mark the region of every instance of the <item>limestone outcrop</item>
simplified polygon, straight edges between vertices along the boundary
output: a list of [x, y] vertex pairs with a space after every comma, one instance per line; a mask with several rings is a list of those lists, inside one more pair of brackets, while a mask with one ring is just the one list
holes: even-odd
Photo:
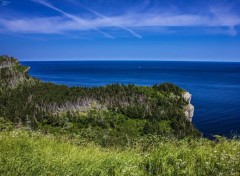
[[185, 111], [184, 112], [186, 117], [188, 121], [192, 122], [192, 120], [194, 113], [194, 107], [191, 103], [192, 94], [191, 94], [188, 92], [184, 92], [183, 95], [184, 100], [188, 102], [188, 103], [184, 108]]

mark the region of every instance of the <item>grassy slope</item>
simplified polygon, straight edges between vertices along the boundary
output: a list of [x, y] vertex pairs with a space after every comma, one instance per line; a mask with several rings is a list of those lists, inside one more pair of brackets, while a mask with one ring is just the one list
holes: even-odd
[[[148, 87], [131, 86], [127, 87], [114, 85], [106, 87], [91, 89], [71, 88], [35, 81], [33, 85], [26, 72], [27, 67], [19, 66], [17, 60], [12, 60], [18, 65], [10, 69], [5, 67], [1, 69], [1, 78], [6, 78], [5, 82], [0, 82], [2, 86], [0, 92], [0, 175], [121, 175], [240, 175], [240, 141], [228, 141], [223, 138], [219, 138], [218, 142], [200, 138], [195, 139], [187, 137], [180, 140], [175, 140], [175, 137], [169, 133], [171, 129], [168, 122], [171, 120], [173, 125], [178, 133], [190, 129], [189, 134], [194, 133], [194, 128], [190, 125], [186, 127], [185, 121], [180, 118], [182, 113], [179, 115], [178, 110], [183, 109], [180, 105], [185, 106], [184, 102], [172, 100], [169, 91], [178, 94], [182, 94], [181, 89], [173, 85], [166, 84], [158, 86]], [[41, 113], [32, 111], [30, 107], [39, 101], [48, 103], [57, 102], [61, 105], [65, 101], [73, 101], [75, 97], [83, 94], [90, 95], [98, 100], [105, 100], [108, 102], [109, 97], [116, 97], [114, 101], [117, 108], [119, 102], [124, 96], [136, 98], [128, 102], [135, 107], [123, 108], [124, 112], [110, 108], [107, 112], [91, 110], [83, 115], [78, 116], [72, 112], [65, 112], [56, 117], [44, 115], [41, 122]], [[144, 125], [149, 118], [130, 118], [133, 117], [141, 117], [146, 112], [142, 112], [142, 106], [138, 102], [138, 96], [143, 94], [154, 99], [152, 100], [158, 100], [158, 104], [154, 101], [144, 102], [144, 106], [148, 103], [155, 106], [149, 107], [154, 113], [148, 116], [156, 118], [155, 121], [149, 121], [148, 126]], [[34, 119], [39, 127], [34, 130], [41, 130], [41, 132], [35, 131], [35, 132], [17, 129], [9, 120], [13, 122], [19, 119], [29, 128], [34, 126]], [[153, 107], [160, 104], [167, 112], [166, 117], [162, 117], [161, 111]], [[25, 87], [17, 84], [19, 78], [27, 79], [28, 83]], [[7, 84], [19, 85], [13, 90], [4, 90]], [[156, 127], [158, 133], [150, 131]], [[50, 120], [45, 124], [46, 117]], [[6, 60], [0, 58], [0, 63]], [[78, 119], [77, 123], [71, 119]], [[23, 124], [15, 122], [17, 126]], [[157, 135], [163, 133], [165, 137]], [[106, 145], [108, 141], [112, 145]], [[142, 134], [143, 128], [146, 133]], [[179, 118], [168, 118], [179, 116]], [[186, 129], [179, 128], [184, 126]], [[132, 134], [132, 140], [129, 140]], [[172, 138], [166, 138], [167, 135]], [[175, 107], [176, 111], [172, 112]], [[58, 125], [53, 125], [58, 122]]]
[[227, 141], [222, 138], [217, 142], [204, 139], [200, 139], [190, 140], [192, 139], [175, 140], [163, 139], [155, 141], [153, 135], [150, 139], [140, 142], [131, 148], [126, 147], [125, 149], [115, 148], [104, 148], [82, 141], [49, 135], [45, 135], [38, 132], [30, 132], [22, 130], [16, 130], [8, 132], [0, 132], [0, 173], [3, 175], [240, 175], [240, 141]]

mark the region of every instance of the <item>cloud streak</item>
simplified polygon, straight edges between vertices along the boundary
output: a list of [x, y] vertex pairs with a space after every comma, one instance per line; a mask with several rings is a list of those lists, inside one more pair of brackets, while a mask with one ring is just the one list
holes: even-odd
[[12, 2], [4, 0], [0, 0], [0, 6], [9, 6], [7, 5], [11, 3]]
[[113, 24], [113, 25], [121, 28], [127, 31], [133, 35], [134, 36], [138, 38], [142, 38], [142, 36], [130, 29], [122, 25], [120, 25], [113, 21], [109, 18], [98, 12], [92, 9], [82, 6], [84, 8], [93, 13], [99, 17], [100, 17], [107, 21], [108, 22], [110, 23], [108, 24]]
[[86, 25], [85, 21], [81, 18], [74, 15], [68, 13], [52, 5], [46, 1], [42, 0], [31, 0], [34, 2], [41, 4], [54, 10], [61, 13], [62, 14], [68, 18], [72, 20], [80, 25], [84, 26], [85, 27], [87, 28], [85, 29], [92, 29], [102, 34], [106, 37], [109, 38], [114, 39], [114, 37], [109, 34], [98, 29], [96, 27], [94, 28], [88, 25]]
[[[169, 10], [170, 11], [160, 11], [157, 9], [153, 11], [147, 11], [143, 13], [135, 12], [127, 13], [116, 16], [106, 16], [90, 8], [83, 7], [96, 16], [94, 18], [91, 16], [84, 16], [84, 18], [78, 15], [68, 13], [61, 9], [56, 7], [44, 0], [31, 0], [62, 14], [58, 16], [42, 17], [3, 17], [5, 16], [0, 17], [0, 25], [1, 31], [11, 33], [19, 33], [54, 34], [63, 34], [70, 33], [74, 31], [89, 31], [94, 30], [108, 38], [115, 39], [112, 35], [102, 30], [106, 29], [110, 32], [112, 28], [120, 28], [130, 33], [134, 37], [141, 38], [142, 36], [134, 31], [142, 31], [143, 27], [145, 31], [150, 30], [155, 27], [163, 27], [167, 28], [176, 27], [198, 27], [205, 28], [212, 27], [219, 28], [224, 27], [227, 32], [219, 31], [232, 36], [237, 35], [237, 31], [235, 27], [240, 25], [240, 16], [237, 14], [231, 11], [231, 9], [227, 10], [223, 7], [211, 7], [209, 10], [209, 14], [198, 14], [178, 12]], [[218, 29], [215, 33], [219, 33]], [[35, 25], [40, 24], [42, 25]]]

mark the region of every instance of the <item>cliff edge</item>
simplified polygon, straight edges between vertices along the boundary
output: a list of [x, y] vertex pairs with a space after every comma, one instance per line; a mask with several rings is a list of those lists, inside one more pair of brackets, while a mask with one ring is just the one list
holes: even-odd
[[4, 56], [0, 56], [0, 84], [9, 87], [15, 87], [19, 84], [25, 81], [30, 78], [28, 74], [30, 67], [21, 65], [18, 60], [12, 57]]
[[184, 92], [183, 95], [184, 100], [188, 102], [188, 103], [184, 108], [185, 112], [184, 110], [184, 113], [188, 121], [192, 122], [193, 114], [194, 116], [194, 107], [191, 103], [192, 94], [191, 94], [188, 92]]
[[169, 83], [156, 84], [152, 86], [143, 86], [114, 84], [96, 87], [71, 87], [44, 82], [28, 75], [29, 67], [23, 66], [14, 58], [6, 56], [0, 56], [0, 117], [19, 126], [26, 126], [31, 129], [43, 130], [48, 132], [76, 134], [91, 141], [106, 145], [124, 145], [128, 142], [145, 136], [152, 135], [175, 137], [179, 138], [187, 136], [199, 136], [199, 132], [194, 127], [191, 123], [194, 111], [194, 107], [191, 103], [191, 94], [173, 84]]

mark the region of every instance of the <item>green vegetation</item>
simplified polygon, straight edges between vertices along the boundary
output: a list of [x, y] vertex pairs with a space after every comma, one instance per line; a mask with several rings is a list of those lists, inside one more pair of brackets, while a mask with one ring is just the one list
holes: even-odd
[[131, 175], [240, 175], [240, 142], [236, 140], [229, 141], [220, 137], [215, 141], [200, 138], [200, 134], [185, 117], [184, 110], [188, 103], [183, 97], [184, 90], [170, 83], [165, 83], [160, 85], [146, 86], [124, 85], [114, 84], [101, 87], [71, 87], [43, 82], [28, 75], [29, 67], [21, 66], [16, 59], [5, 56], [0, 56], [0, 175]]
[[50, 135], [44, 135], [38, 132], [32, 132], [20, 130], [16, 130], [9, 132], [0, 132], [0, 173], [3, 175], [79, 175], [83, 176], [94, 175], [115, 175], [119, 176], [124, 175], [128, 176], [133, 175], [139, 176], [146, 175], [204, 175], [208, 176], [223, 175], [239, 175], [240, 171], [240, 141], [228, 141], [221, 137], [218, 142], [204, 139], [190, 139], [186, 138], [181, 140], [172, 140], [165, 138], [161, 139], [153, 136], [139, 140], [136, 144], [131, 147], [126, 147], [125, 149], [115, 148], [103, 148], [95, 144], [78, 139], [70, 139], [65, 136], [58, 137]]
[[1, 94], [0, 99], [0, 117], [10, 121], [16, 126], [27, 126], [34, 130], [41, 130], [47, 133], [53, 133], [79, 135], [89, 141], [92, 141], [103, 146], [111, 146], [118, 145], [122, 146], [140, 137], [147, 135], [155, 135], [182, 138], [186, 136], [196, 137], [200, 134], [186, 118], [184, 112], [184, 107], [188, 104], [183, 97], [183, 90], [173, 84], [167, 83], [150, 87], [145, 86], [125, 85], [114, 84], [101, 87], [94, 87], [90, 88], [84, 87], [71, 87], [43, 82], [37, 79], [30, 77], [27, 72], [28, 67], [21, 66], [16, 60], [5, 56], [1, 62], [4, 68], [1, 69], [1, 78], [0, 90]]
[[11, 88], [17, 86], [17, 85], [25, 80], [25, 78], [29, 78], [30, 79], [27, 73], [27, 72], [29, 69], [29, 67], [25, 66], [23, 66], [14, 58], [6, 56], [0, 56], [0, 94], [2, 91], [2, 87], [6, 87]]

